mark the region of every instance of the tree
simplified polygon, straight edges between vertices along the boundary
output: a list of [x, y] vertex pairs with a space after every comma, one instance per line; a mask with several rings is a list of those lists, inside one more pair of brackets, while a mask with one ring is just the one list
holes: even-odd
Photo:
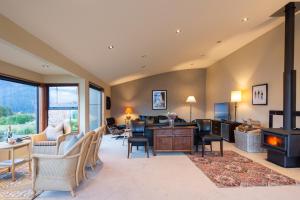
[[13, 113], [10, 108], [6, 107], [0, 106], [0, 117], [6, 117], [12, 115]]

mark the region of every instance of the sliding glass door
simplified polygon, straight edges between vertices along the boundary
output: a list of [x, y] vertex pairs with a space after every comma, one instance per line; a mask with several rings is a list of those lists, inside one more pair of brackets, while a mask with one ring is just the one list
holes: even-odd
[[38, 85], [31, 83], [10, 78], [0, 76], [0, 141], [4, 141], [7, 137], [7, 133], [10, 126], [14, 138], [15, 137], [21, 137], [30, 134], [38, 133]]
[[90, 130], [93, 130], [97, 128], [102, 125], [102, 90], [92, 85], [90, 85], [89, 92], [89, 122]]

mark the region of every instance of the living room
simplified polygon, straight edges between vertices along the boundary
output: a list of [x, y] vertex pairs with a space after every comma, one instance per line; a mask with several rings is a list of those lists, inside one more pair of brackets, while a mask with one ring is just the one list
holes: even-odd
[[34, 1], [0, 0], [0, 7], [0, 199], [208, 199], [297, 199], [299, 195], [300, 168], [299, 131], [299, 86], [300, 18], [298, 12], [300, 4], [282, 0], [271, 0], [244, 2], [229, 0], [223, 2], [209, 1], [165, 1], [143, 2], [132, 0], [127, 2], [73, 1]]

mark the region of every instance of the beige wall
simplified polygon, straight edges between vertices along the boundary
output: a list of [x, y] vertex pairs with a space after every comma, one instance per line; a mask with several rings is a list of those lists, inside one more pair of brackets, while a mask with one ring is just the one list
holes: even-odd
[[[205, 85], [206, 69], [195, 69], [193, 70], [186, 70], [166, 73], [153, 76], [113, 86], [111, 90], [112, 94], [112, 116], [116, 117], [119, 123], [124, 123], [124, 106], [132, 106], [134, 110], [135, 115], [143, 114], [144, 115], [157, 115], [162, 114], [166, 115], [167, 112], [176, 112], [180, 118], [183, 118], [189, 121], [189, 105], [185, 101], [187, 96], [191, 95], [195, 96], [197, 103], [193, 105], [193, 118], [202, 118], [205, 114]], [[167, 110], [158, 111], [156, 110], [152, 110], [152, 90], [167, 90]]]
[[40, 74], [30, 71], [27, 70], [16, 66], [5, 62], [0, 60], [0, 73], [3, 74], [10, 76], [17, 77], [19, 78], [28, 80], [38, 82], [42, 82], [43, 80], [43, 76]]
[[[280, 24], [280, 26], [255, 40], [207, 69], [206, 96], [207, 108], [206, 106], [207, 117], [213, 117], [213, 104], [216, 102], [221, 102], [230, 101], [230, 94], [231, 90], [243, 90], [243, 101], [239, 104], [238, 111], [238, 120], [252, 118], [262, 121], [264, 126], [268, 126], [268, 112], [275, 109], [282, 110], [283, 106], [283, 79], [284, 57], [284, 26]], [[263, 83], [268, 83], [269, 89], [269, 102], [267, 106], [256, 106], [252, 105], [251, 92], [252, 94], [252, 85]], [[296, 30], [295, 34], [296, 38], [295, 47], [295, 67], [297, 71], [297, 86], [299, 86], [300, 80], [300, 24], [300, 16], [297, 16], [296, 23]], [[300, 110], [300, 103], [299, 99], [300, 91], [300, 87], [297, 87], [297, 110]], [[282, 120], [276, 120], [276, 126], [282, 126]], [[300, 123], [298, 123], [299, 128]]]

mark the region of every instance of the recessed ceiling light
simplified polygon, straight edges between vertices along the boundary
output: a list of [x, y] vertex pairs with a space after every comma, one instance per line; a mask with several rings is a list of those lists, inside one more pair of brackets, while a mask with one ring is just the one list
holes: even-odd
[[182, 30], [178, 29], [176, 31], [177, 34], [181, 33], [181, 31]]
[[243, 17], [241, 21], [244, 22], [246, 22], [250, 19], [246, 17], [244, 17], [244, 19]]
[[222, 43], [222, 41], [220, 40], [218, 41], [216, 42], [218, 43]]
[[109, 49], [113, 49], [115, 47], [113, 45], [109, 45], [108, 48]]
[[42, 64], [42, 67], [45, 68], [49, 68], [49, 65], [47, 64]]

